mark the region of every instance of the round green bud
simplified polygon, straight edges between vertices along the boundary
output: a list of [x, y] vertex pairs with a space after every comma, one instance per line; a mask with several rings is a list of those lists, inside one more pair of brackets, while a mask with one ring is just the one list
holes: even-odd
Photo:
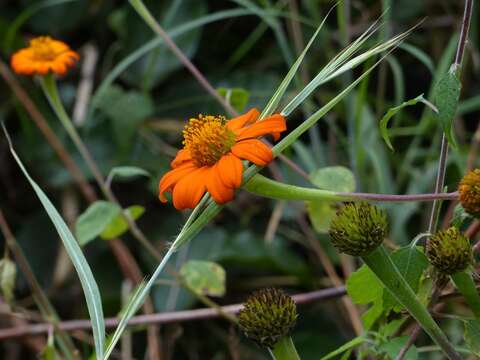
[[460, 201], [463, 207], [467, 213], [475, 217], [480, 218], [480, 169], [475, 169], [463, 177], [458, 188]]
[[332, 219], [329, 231], [332, 243], [338, 251], [353, 256], [363, 256], [368, 254], [381, 245], [387, 233], [388, 225], [387, 218], [385, 212], [376, 207], [365, 202], [360, 203], [348, 203], [337, 212], [336, 216]]
[[282, 338], [288, 335], [295, 324], [297, 316], [296, 305], [293, 299], [281, 290], [275, 289], [263, 289], [252, 294], [247, 300], [239, 314], [238, 318], [240, 327], [247, 337], [254, 341], [261, 346], [271, 348]]
[[437, 232], [435, 235], [431, 236], [427, 244], [427, 257], [436, 270], [446, 275], [451, 275], [457, 272], [465, 270], [473, 261], [473, 254], [469, 239], [465, 236], [455, 227], [449, 227], [451, 228]]

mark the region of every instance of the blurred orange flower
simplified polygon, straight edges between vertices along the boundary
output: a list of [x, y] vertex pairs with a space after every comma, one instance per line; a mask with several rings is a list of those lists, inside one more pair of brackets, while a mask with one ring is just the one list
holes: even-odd
[[55, 40], [47, 36], [43, 36], [32, 39], [29, 44], [29, 47], [21, 49], [11, 56], [11, 66], [17, 74], [28, 75], [34, 75], [36, 74], [45, 75], [50, 72], [62, 75], [66, 73], [69, 67], [71, 67], [79, 60], [79, 56], [76, 52], [71, 50], [69, 46], [61, 41]]
[[242, 184], [243, 167], [242, 160], [247, 160], [259, 166], [264, 166], [274, 159], [271, 148], [257, 138], [271, 133], [276, 141], [280, 137], [280, 133], [286, 130], [285, 118], [279, 114], [275, 114], [260, 121], [257, 121], [259, 114], [258, 109], [252, 109], [246, 113], [229, 121], [222, 117], [201, 115], [197, 118], [190, 119], [183, 132], [184, 138], [184, 148], [178, 152], [171, 164], [172, 169], [163, 176], [159, 184], [159, 197], [162, 202], [167, 202], [164, 192], [172, 192], [174, 207], [179, 210], [195, 207], [207, 190], [218, 204], [226, 203], [234, 198], [234, 190]]

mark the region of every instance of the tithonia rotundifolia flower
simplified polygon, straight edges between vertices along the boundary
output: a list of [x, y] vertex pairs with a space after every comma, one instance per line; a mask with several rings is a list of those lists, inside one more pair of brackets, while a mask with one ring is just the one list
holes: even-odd
[[464, 176], [460, 183], [458, 191], [459, 191], [459, 195], [460, 201], [462, 205], [466, 212], [475, 217], [480, 217], [480, 169], [475, 169]]
[[264, 166], [273, 160], [273, 154], [269, 146], [257, 138], [266, 135], [272, 135], [275, 141], [279, 139], [280, 133], [286, 130], [286, 120], [281, 114], [275, 114], [262, 120], [258, 120], [259, 114], [258, 109], [252, 109], [246, 113], [228, 121], [224, 117], [200, 115], [196, 118], [190, 119], [183, 131], [183, 148], [177, 154], [171, 165], [172, 169], [163, 176], [159, 184], [159, 197], [162, 202], [166, 202], [165, 192], [172, 192], [173, 203], [176, 209], [180, 210], [195, 207], [207, 190], [217, 204], [223, 204], [233, 199], [235, 190], [241, 186], [243, 173], [243, 167], [242, 160], [247, 160], [259, 166]]
[[427, 255], [430, 262], [439, 272], [449, 275], [465, 270], [473, 262], [473, 254], [469, 239], [459, 231], [458, 227], [452, 227], [438, 232], [432, 236], [427, 243]]
[[79, 55], [66, 44], [58, 40], [55, 40], [47, 36], [42, 36], [31, 39], [28, 48], [21, 49], [12, 55], [11, 60], [11, 67], [17, 74], [28, 75], [45, 75], [51, 72], [60, 75], [64, 75], [70, 67], [74, 66], [79, 59]]
[[296, 304], [292, 298], [279, 289], [263, 289], [252, 294], [245, 303], [243, 308], [239, 313], [238, 318], [240, 327], [247, 337], [254, 341], [261, 346], [271, 348], [282, 338], [289, 335], [296, 322], [297, 316]]
[[368, 254], [381, 245], [387, 233], [388, 224], [385, 212], [378, 208], [365, 202], [359, 203], [348, 203], [340, 209], [332, 220], [330, 226], [329, 233], [332, 243], [337, 250], [352, 256], [363, 256]]

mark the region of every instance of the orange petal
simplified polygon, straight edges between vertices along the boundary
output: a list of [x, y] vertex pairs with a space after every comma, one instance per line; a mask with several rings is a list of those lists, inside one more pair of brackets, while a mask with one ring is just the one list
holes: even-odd
[[220, 177], [220, 170], [217, 163], [212, 167], [210, 169], [206, 175], [206, 185], [208, 191], [215, 201], [215, 202], [219, 204], [223, 204], [227, 202], [232, 200], [234, 196], [234, 189], [225, 185], [222, 181]]
[[245, 159], [250, 161], [255, 164], [260, 166], [264, 166], [273, 160], [273, 153], [269, 147], [258, 139], [249, 139], [241, 141], [233, 146], [231, 150], [233, 154], [241, 159]]
[[192, 209], [197, 205], [204, 194], [206, 190], [206, 174], [210, 167], [200, 167], [181, 179], [175, 186], [173, 190], [173, 202], [174, 206], [177, 210]]
[[272, 134], [277, 141], [280, 136], [280, 133], [286, 130], [286, 122], [284, 116], [279, 114], [275, 114], [265, 119], [260, 121], [259, 121], [252, 125], [245, 128], [238, 132], [237, 137], [237, 141], [247, 139], [256, 138], [268, 134]]
[[255, 108], [253, 108], [246, 113], [228, 121], [226, 127], [227, 125], [227, 128], [233, 131], [238, 130], [244, 127], [244, 126], [254, 122], [258, 117], [261, 113]]
[[184, 149], [181, 149], [177, 154], [174, 160], [172, 160], [171, 165], [172, 168], [175, 168], [192, 159], [189, 151]]
[[239, 188], [242, 182], [243, 166], [241, 160], [232, 154], [225, 155], [218, 161], [217, 168], [220, 178], [224, 185], [231, 188]]
[[161, 179], [159, 183], [159, 197], [162, 202], [167, 202], [167, 198], [164, 195], [165, 192], [172, 191], [172, 189], [176, 184], [178, 182], [184, 177], [191, 173], [197, 169], [193, 163], [190, 163], [172, 170], [171, 170], [164, 175]]

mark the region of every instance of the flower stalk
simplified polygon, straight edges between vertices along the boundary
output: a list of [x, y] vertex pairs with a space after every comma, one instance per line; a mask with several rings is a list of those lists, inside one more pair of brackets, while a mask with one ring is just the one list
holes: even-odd
[[294, 344], [290, 336], [286, 336], [279, 340], [275, 345], [270, 351], [271, 356], [275, 360], [301, 360], [297, 352]]
[[449, 341], [441, 329], [424, 306], [420, 302], [413, 291], [391, 259], [383, 244], [370, 253], [361, 257], [365, 263], [374, 273], [380, 281], [391, 293], [398, 302], [403, 305], [432, 339], [451, 360], [460, 360], [461, 358]]

